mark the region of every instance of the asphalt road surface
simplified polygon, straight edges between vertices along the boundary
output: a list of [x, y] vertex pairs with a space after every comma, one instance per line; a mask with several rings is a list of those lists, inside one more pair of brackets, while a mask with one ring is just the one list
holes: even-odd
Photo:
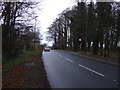
[[111, 65], [105, 64], [92, 60], [88, 60], [88, 58], [84, 58], [79, 56], [73, 55], [67, 52], [59, 50], [52, 50], [49, 52], [43, 52], [42, 56], [46, 71], [48, 78], [49, 81], [53, 89], [54, 88], [118, 88], [118, 67], [113, 66]]

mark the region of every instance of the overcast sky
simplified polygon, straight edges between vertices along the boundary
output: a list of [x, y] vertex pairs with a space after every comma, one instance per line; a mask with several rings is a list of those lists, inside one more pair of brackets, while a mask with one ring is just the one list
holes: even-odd
[[36, 25], [39, 27], [41, 27], [40, 33], [41, 32], [43, 36], [43, 40], [40, 42], [44, 43], [48, 43], [45, 39], [46, 35], [46, 31], [49, 31], [47, 29], [57, 17], [58, 15], [59, 14], [64, 10], [69, 7], [71, 7], [75, 5], [75, 3], [76, 5], [75, 0], [44, 0], [41, 4], [40, 8], [42, 8], [42, 11], [41, 9], [38, 13], [37, 11], [39, 17], [37, 17], [37, 20], [40, 21], [39, 24]]

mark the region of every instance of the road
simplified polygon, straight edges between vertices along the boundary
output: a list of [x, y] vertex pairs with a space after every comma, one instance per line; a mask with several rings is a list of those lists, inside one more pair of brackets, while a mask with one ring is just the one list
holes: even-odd
[[113, 66], [111, 65], [105, 64], [98, 62], [97, 62], [93, 60], [88, 60], [88, 58], [78, 57], [80, 56], [73, 55], [67, 52], [59, 50], [52, 50], [49, 52], [43, 52], [42, 56], [44, 65], [45, 67], [48, 78], [49, 81], [53, 89], [54, 88], [118, 88], [118, 67]]

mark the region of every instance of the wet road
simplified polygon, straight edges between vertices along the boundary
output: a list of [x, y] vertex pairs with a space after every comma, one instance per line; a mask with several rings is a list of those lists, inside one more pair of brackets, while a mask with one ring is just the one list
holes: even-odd
[[100, 63], [92, 60], [88, 60], [88, 58], [79, 57], [75, 55], [70, 54], [70, 53], [59, 50], [52, 50], [49, 52], [43, 52], [42, 56], [48, 78], [48, 79], [50, 83], [53, 88], [118, 88], [118, 67], [113, 66], [106, 64]]

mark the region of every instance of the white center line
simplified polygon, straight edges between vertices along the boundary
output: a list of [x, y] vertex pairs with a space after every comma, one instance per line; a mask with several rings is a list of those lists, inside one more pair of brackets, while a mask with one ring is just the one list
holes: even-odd
[[60, 55], [58, 56], [62, 57], [64, 56]]
[[80, 64], [79, 65], [79, 66], [84, 68], [90, 71], [95, 73], [96, 74], [100, 75], [100, 76], [104, 77], [104, 75], [91, 69]]
[[73, 63], [73, 61], [67, 58], [64, 58], [67, 60]]

